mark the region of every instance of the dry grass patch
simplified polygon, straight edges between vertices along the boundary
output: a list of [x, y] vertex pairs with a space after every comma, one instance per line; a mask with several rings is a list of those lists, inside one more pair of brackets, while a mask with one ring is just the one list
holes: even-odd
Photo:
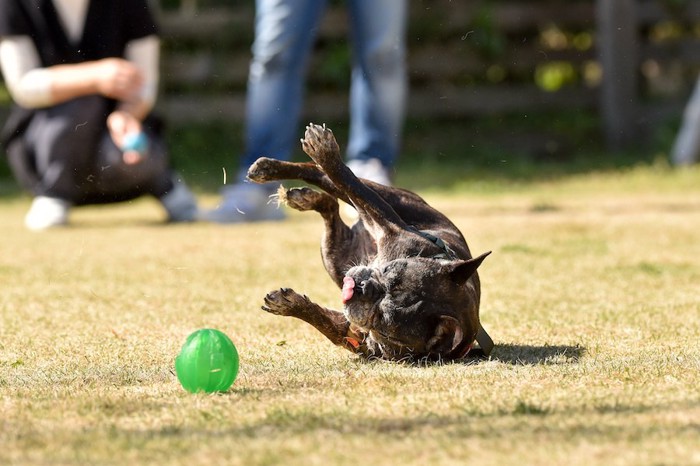
[[[313, 328], [298, 321], [267, 315], [258, 309], [266, 291], [288, 285], [330, 306], [339, 307], [339, 294], [323, 271], [318, 252], [321, 223], [314, 215], [293, 214], [286, 223], [224, 227], [204, 224], [164, 227], [156, 223], [160, 212], [151, 201], [76, 211], [72, 228], [41, 234], [29, 234], [20, 227], [27, 200], [8, 201], [2, 204], [0, 258], [0, 406], [0, 464], [306, 464], [605, 464], [700, 464], [700, 333], [698, 284], [700, 280], [700, 171], [639, 170], [613, 175], [601, 175], [504, 190], [502, 194], [426, 194], [464, 230], [474, 252], [495, 251], [482, 267], [483, 298], [482, 319], [497, 343], [492, 360], [459, 364], [418, 366], [362, 361], [326, 342]], [[229, 334], [241, 354], [241, 372], [231, 391], [220, 395], [190, 395], [177, 384], [172, 361], [190, 331], [213, 326]]]

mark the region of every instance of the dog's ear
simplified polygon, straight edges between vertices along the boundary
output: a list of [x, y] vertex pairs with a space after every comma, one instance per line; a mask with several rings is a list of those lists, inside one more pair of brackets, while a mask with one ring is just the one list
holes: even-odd
[[453, 317], [445, 315], [441, 315], [435, 330], [433, 337], [428, 340], [427, 349], [430, 353], [437, 354], [446, 354], [453, 350], [462, 342], [464, 335], [459, 321]]
[[489, 251], [473, 259], [454, 261], [448, 265], [449, 269], [449, 273], [455, 282], [460, 283], [464, 283], [472, 276], [483, 261], [492, 252]]

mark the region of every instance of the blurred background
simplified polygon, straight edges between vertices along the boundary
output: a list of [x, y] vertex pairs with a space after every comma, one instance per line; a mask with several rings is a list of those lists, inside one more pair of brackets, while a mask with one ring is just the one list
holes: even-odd
[[[408, 37], [410, 92], [402, 155], [397, 168], [397, 184], [417, 189], [458, 187], [487, 181], [524, 182], [591, 171], [612, 170], [639, 164], [665, 164], [686, 103], [700, 72], [700, 1], [691, 0], [412, 0]], [[241, 148], [246, 82], [253, 34], [254, 0], [156, 0], [163, 41], [161, 89], [158, 111], [165, 118], [174, 164], [199, 192], [213, 192], [221, 186], [223, 168], [233, 174]], [[346, 132], [351, 49], [347, 40], [348, 25], [344, 1], [329, 1], [310, 66], [303, 120], [331, 124], [343, 145]], [[19, 194], [4, 159], [0, 159], [0, 194]], [[4, 122], [11, 101], [0, 80], [0, 122]], [[300, 149], [295, 158], [304, 159]]]

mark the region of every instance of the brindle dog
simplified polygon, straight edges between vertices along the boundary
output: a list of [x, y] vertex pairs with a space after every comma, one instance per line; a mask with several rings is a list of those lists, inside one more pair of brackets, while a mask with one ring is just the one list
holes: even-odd
[[[280, 198], [290, 207], [300, 211], [315, 210], [325, 221], [325, 233], [322, 240], [322, 261], [331, 278], [340, 287], [344, 308], [342, 312], [324, 308], [288, 287], [273, 291], [265, 297], [263, 309], [274, 314], [299, 318], [311, 324], [335, 344], [368, 358], [382, 358], [392, 360], [455, 360], [470, 355], [488, 355], [494, 345], [481, 326], [479, 318], [480, 282], [476, 270], [489, 252], [473, 259], [462, 234], [449, 219], [412, 192], [357, 178], [342, 161], [339, 148], [331, 129], [311, 123], [306, 130], [301, 146], [314, 162], [292, 163], [263, 157], [257, 160], [248, 171], [249, 180], [261, 183], [287, 179], [298, 179], [322, 188], [322, 193], [306, 187], [287, 190], [280, 188]], [[338, 199], [354, 205], [360, 219], [350, 228], [340, 218]]]

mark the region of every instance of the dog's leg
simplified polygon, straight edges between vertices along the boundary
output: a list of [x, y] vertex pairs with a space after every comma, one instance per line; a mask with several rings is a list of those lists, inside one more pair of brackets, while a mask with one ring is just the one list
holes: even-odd
[[359, 180], [342, 161], [338, 144], [331, 130], [323, 126], [311, 124], [307, 128], [302, 144], [304, 151], [311, 157], [337, 188], [341, 192], [345, 194], [356, 208], [366, 227], [374, 232], [374, 236], [379, 240], [385, 239], [392, 241], [401, 232], [408, 230], [408, 226], [388, 203], [375, 191]]
[[367, 248], [375, 245], [371, 240], [357, 237], [368, 235], [363, 228], [350, 229], [343, 221], [339, 213], [339, 206], [337, 200], [331, 196], [305, 187], [286, 190], [281, 187], [279, 191], [279, 198], [290, 207], [300, 211], [314, 210], [320, 214], [324, 220], [325, 228], [321, 244], [323, 262], [327, 271], [338, 287], [342, 287], [343, 278], [350, 264], [353, 265], [368, 262], [368, 256], [376, 255], [376, 250]]
[[318, 167], [314, 162], [292, 162], [282, 161], [266, 157], [261, 157], [248, 168], [247, 177], [251, 180], [257, 183], [265, 183], [274, 181], [291, 180], [301, 180], [319, 187], [332, 196], [346, 202], [350, 202], [347, 198]]
[[281, 186], [278, 192], [279, 199], [284, 202], [290, 207], [299, 211], [308, 211], [312, 210], [318, 212], [325, 220], [328, 216], [332, 222], [336, 220], [335, 214], [338, 210], [339, 206], [337, 200], [333, 197], [327, 194], [316, 191], [306, 187], [287, 189]]
[[[287, 162], [265, 157], [261, 157], [250, 167], [247, 175], [250, 180], [259, 183], [286, 180], [301, 180], [319, 187], [330, 195], [347, 203], [352, 203], [347, 195], [339, 190], [326, 174], [314, 162]], [[368, 186], [386, 201], [399, 215], [406, 223], [417, 224], [427, 216], [443, 215], [426, 204], [424, 200], [414, 193], [406, 190], [390, 186], [385, 186], [368, 180], [357, 179]]]
[[264, 299], [265, 303], [262, 309], [275, 315], [296, 317], [312, 325], [330, 340], [334, 344], [345, 348], [355, 353], [364, 354], [367, 350], [363, 343], [366, 335], [354, 328], [341, 312], [331, 310], [314, 303], [307, 297], [287, 288], [283, 288], [268, 293]]

